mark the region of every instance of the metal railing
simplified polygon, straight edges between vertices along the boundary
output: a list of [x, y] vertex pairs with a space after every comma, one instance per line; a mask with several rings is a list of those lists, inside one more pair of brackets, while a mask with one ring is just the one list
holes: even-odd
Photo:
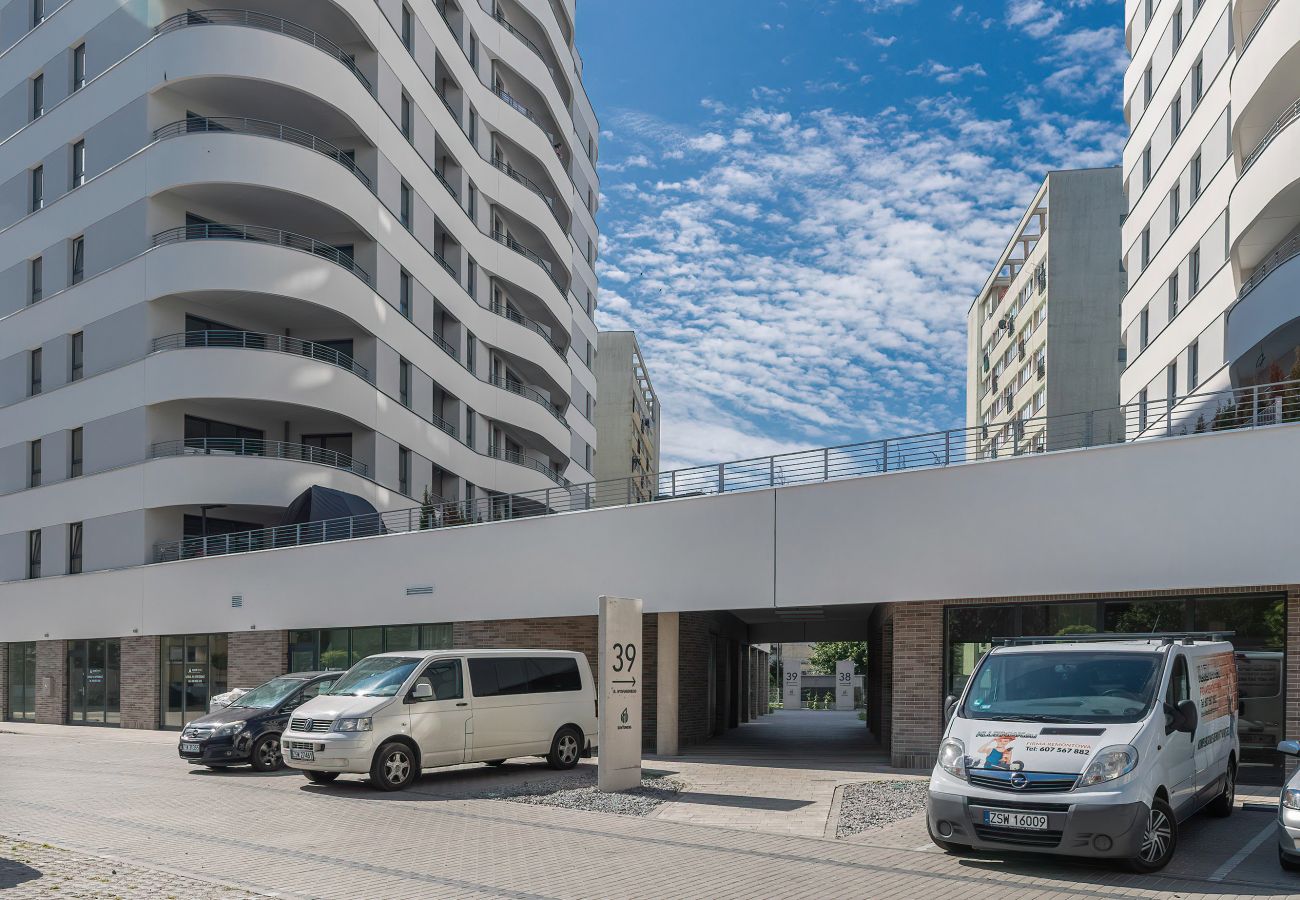
[[541, 50], [536, 43], [519, 31], [508, 21], [500, 10], [497, 10], [494, 17], [499, 24], [508, 32], [514, 36], [538, 57], [547, 67], [553, 77], [555, 73], [553, 68], [546, 60]]
[[461, 119], [460, 112], [454, 108], [445, 93], [440, 90], [435, 90], [442, 102], [444, 106], [452, 116], [457, 125], [461, 126]]
[[434, 168], [433, 171], [438, 180], [454, 199], [459, 199], [458, 192], [447, 179], [443, 171]]
[[500, 157], [494, 156], [489, 160], [493, 166], [504, 173], [509, 177], [537, 194], [554, 210], [555, 204], [555, 199], [544, 192], [541, 187], [510, 164]]
[[176, 227], [154, 235], [153, 242], [154, 247], [190, 240], [241, 240], [274, 245], [313, 254], [336, 264], [360, 278], [366, 285], [372, 285], [369, 273], [355, 262], [351, 256], [334, 246], [309, 237], [265, 226], [207, 223]]
[[311, 45], [331, 56], [348, 68], [369, 93], [374, 94], [373, 85], [357, 66], [354, 57], [330, 40], [303, 26], [288, 20], [263, 13], [245, 10], [224, 9], [192, 11], [181, 13], [163, 21], [154, 30], [155, 34], [162, 35], [184, 27], [206, 25], [231, 25], [249, 27], [282, 34]]
[[502, 87], [496, 87], [493, 92], [509, 106], [536, 124], [554, 148], [557, 143], [556, 137], [536, 115], [526, 106], [516, 99]]
[[202, 348], [259, 350], [303, 356], [342, 368], [373, 384], [373, 380], [368, 370], [349, 356], [325, 345], [282, 335], [233, 330], [204, 330], [171, 334], [155, 338], [152, 343], [152, 352]]
[[1248, 280], [1244, 282], [1237, 299], [1242, 300], [1261, 283], [1270, 274], [1279, 267], [1295, 257], [1300, 256], [1300, 233], [1283, 243], [1265, 260], [1258, 265]]
[[437, 250], [431, 250], [432, 255], [444, 270], [459, 284], [459, 278], [456, 270]]
[[496, 446], [489, 446], [487, 456], [503, 460], [532, 469], [546, 475], [558, 484], [564, 484], [564, 477], [553, 470], [546, 462], [530, 457], [523, 453]]
[[565, 351], [551, 343], [551, 332], [535, 321], [526, 317], [505, 305], [495, 300], [490, 305], [490, 311], [497, 315], [507, 319], [532, 331], [543, 337], [555, 352], [563, 358]]
[[157, 141], [185, 135], [203, 133], [230, 133], [270, 138], [298, 145], [331, 158], [356, 176], [373, 193], [372, 181], [356, 164], [351, 156], [333, 144], [302, 130], [281, 124], [253, 118], [227, 117], [208, 117], [190, 116], [185, 119], [167, 124], [155, 130], [153, 137]]
[[532, 401], [544, 407], [555, 418], [567, 427], [567, 422], [562, 411], [544, 395], [538, 391], [517, 381], [496, 375], [491, 375], [489, 381], [492, 385]]
[[153, 443], [148, 456], [152, 459], [182, 456], [203, 455], [254, 457], [295, 461], [308, 463], [346, 470], [365, 477], [369, 477], [369, 466], [343, 453], [305, 444], [255, 439], [196, 438]]
[[511, 250], [523, 256], [541, 268], [563, 294], [565, 287], [555, 274], [551, 263], [526, 246], [504, 233], [493, 231], [492, 236], [494, 240]]
[[447, 527], [471, 523], [544, 516], [607, 507], [863, 477], [901, 471], [943, 467], [1180, 436], [1300, 423], [1300, 380], [1233, 389], [1202, 392], [1183, 397], [1065, 415], [1023, 419], [1002, 428], [979, 426], [816, 449], [586, 484], [559, 483], [555, 488], [442, 503], [384, 513], [209, 538], [205, 544], [192, 539], [155, 545], [156, 561], [284, 547], [364, 536]]
[[1282, 112], [1252, 151], [1243, 159], [1242, 168], [1243, 176], [1258, 159], [1263, 152], [1278, 136], [1282, 131], [1300, 117], [1300, 99], [1298, 99]]

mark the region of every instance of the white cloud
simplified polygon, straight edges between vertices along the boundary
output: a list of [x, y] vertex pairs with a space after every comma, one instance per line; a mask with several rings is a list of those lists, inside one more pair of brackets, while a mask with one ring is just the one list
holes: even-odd
[[922, 75], [932, 77], [941, 84], [953, 84], [961, 81], [967, 76], [986, 77], [987, 73], [980, 63], [975, 63], [959, 67], [952, 67], [933, 60], [929, 60], [921, 65], [909, 71], [909, 75]]
[[892, 35], [884, 36], [877, 34], [874, 29], [869, 29], [862, 33], [865, 38], [872, 44], [879, 47], [890, 47], [898, 40], [897, 36]]
[[1010, 28], [1022, 30], [1033, 38], [1043, 38], [1055, 31], [1065, 17], [1062, 11], [1041, 0], [1008, 0], [1006, 15], [1006, 23]]

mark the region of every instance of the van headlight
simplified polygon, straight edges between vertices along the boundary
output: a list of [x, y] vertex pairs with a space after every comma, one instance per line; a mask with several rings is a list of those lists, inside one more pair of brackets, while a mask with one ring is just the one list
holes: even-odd
[[1288, 788], [1282, 792], [1280, 800], [1282, 807], [1295, 810], [1300, 810], [1300, 790], [1293, 788]]
[[960, 738], [950, 737], [944, 740], [939, 748], [938, 759], [938, 765], [945, 771], [954, 776], [965, 780], [967, 776], [964, 745]]
[[1127, 774], [1136, 767], [1138, 760], [1138, 750], [1131, 745], [1105, 747], [1098, 752], [1078, 782], [1078, 787], [1086, 787], [1111, 781]]
[[372, 719], [368, 717], [360, 718], [343, 718], [336, 720], [334, 727], [334, 731], [345, 732], [368, 732], [372, 730]]

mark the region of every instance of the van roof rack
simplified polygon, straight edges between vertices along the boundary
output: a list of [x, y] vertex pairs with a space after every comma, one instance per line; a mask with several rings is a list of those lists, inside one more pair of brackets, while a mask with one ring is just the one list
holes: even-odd
[[1235, 631], [1178, 631], [1173, 632], [1122, 633], [1112, 632], [1101, 632], [1085, 634], [1009, 637], [993, 638], [992, 645], [1006, 647], [1039, 644], [1153, 640], [1158, 640], [1167, 645], [1177, 642], [1190, 643], [1197, 640], [1214, 641], [1234, 637]]

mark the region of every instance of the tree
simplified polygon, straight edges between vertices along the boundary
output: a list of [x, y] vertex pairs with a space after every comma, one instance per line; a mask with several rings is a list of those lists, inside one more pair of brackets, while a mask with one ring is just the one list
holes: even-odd
[[813, 646], [809, 662], [815, 671], [821, 674], [834, 674], [836, 663], [841, 660], [852, 659], [857, 673], [865, 673], [867, 664], [867, 644], [862, 642], [836, 641], [838, 642], [818, 642]]

